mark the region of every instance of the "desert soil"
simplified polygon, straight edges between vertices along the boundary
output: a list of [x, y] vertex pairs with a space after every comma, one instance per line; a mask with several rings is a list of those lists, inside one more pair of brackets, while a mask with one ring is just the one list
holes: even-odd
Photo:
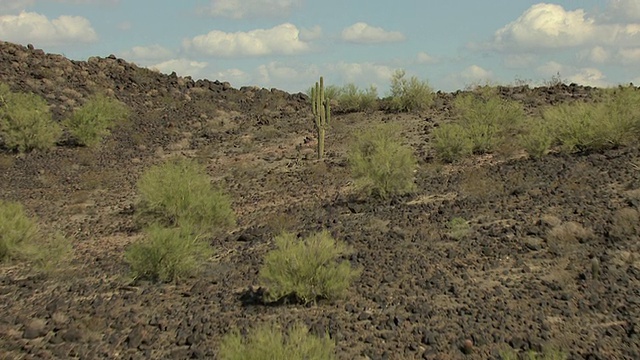
[[[60, 231], [74, 241], [74, 255], [69, 266], [46, 276], [19, 264], [1, 265], [0, 276], [0, 359], [215, 359], [220, 338], [232, 328], [249, 329], [266, 321], [287, 325], [299, 320], [307, 324], [315, 334], [328, 333], [336, 342], [339, 359], [496, 359], [506, 347], [521, 352], [552, 346], [567, 351], [569, 359], [640, 359], [640, 252], [637, 211], [635, 221], [624, 222], [640, 205], [640, 148], [635, 146], [587, 155], [550, 154], [537, 162], [514, 152], [474, 158], [456, 165], [438, 165], [429, 144], [432, 129], [448, 119], [454, 94], [439, 93], [434, 107], [420, 114], [356, 113], [334, 115], [334, 126], [327, 134], [327, 159], [316, 161], [312, 116], [305, 96], [273, 89], [235, 88], [226, 83], [159, 74], [111, 56], [76, 61], [28, 47], [0, 42], [0, 79], [15, 89], [44, 95], [58, 121], [95, 91], [107, 91], [132, 108], [131, 120], [118, 126], [98, 149], [75, 147], [63, 140], [53, 151], [21, 154], [0, 151], [0, 199], [20, 202], [51, 231]], [[145, 169], [174, 155], [196, 158], [206, 164], [210, 175], [231, 194], [239, 225], [227, 234], [210, 239], [216, 253], [199, 276], [171, 284], [132, 283], [122, 254], [128, 245], [140, 239], [140, 230], [134, 220], [137, 179]], [[324, 229], [351, 245], [355, 252], [346, 259], [365, 270], [344, 299], [307, 306], [293, 304], [266, 306], [260, 303], [258, 272], [266, 252], [273, 248], [273, 236], [283, 229], [304, 235]], [[345, 155], [352, 132], [380, 122], [398, 122], [419, 160], [415, 193], [385, 201], [358, 196], [354, 191]], [[531, 114], [543, 105], [571, 101], [590, 101], [594, 88], [560, 85], [540, 88], [513, 87], [500, 89], [503, 96], [522, 101]], [[560, 232], [579, 225], [587, 229], [587, 235], [575, 238]], [[456, 217], [467, 221], [467, 231], [457, 232], [449, 226]], [[473, 342], [473, 351], [466, 355], [460, 347], [467, 338]], [[599, 277], [592, 274], [593, 261], [600, 262]]]

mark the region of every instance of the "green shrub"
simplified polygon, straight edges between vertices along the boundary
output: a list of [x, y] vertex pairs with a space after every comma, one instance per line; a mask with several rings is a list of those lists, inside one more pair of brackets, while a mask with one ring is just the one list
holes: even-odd
[[195, 274], [199, 269], [201, 265], [212, 253], [209, 244], [191, 230], [188, 226], [177, 228], [165, 228], [158, 224], [153, 224], [145, 229], [145, 240], [132, 244], [125, 253], [125, 259], [129, 263], [131, 271], [136, 279], [147, 279], [153, 281], [168, 282]]
[[110, 134], [110, 129], [116, 121], [125, 119], [128, 115], [128, 109], [124, 104], [115, 99], [102, 95], [96, 95], [91, 98], [83, 105], [74, 111], [70, 118], [64, 121], [63, 124], [69, 131], [78, 144], [85, 146], [94, 146], [100, 143], [102, 139]]
[[[343, 89], [341, 87], [334, 85], [324, 86], [324, 94], [326, 99], [338, 99], [342, 94]], [[309, 102], [311, 102], [312, 90], [314, 87], [312, 86], [307, 89], [306, 94], [309, 98]]]
[[421, 111], [430, 107], [434, 100], [434, 94], [432, 89], [426, 81], [422, 81], [414, 76], [409, 79], [404, 78], [406, 74], [404, 70], [397, 70], [392, 76], [391, 81], [389, 110], [401, 112]]
[[[566, 360], [568, 357], [566, 353], [562, 351], [550, 348], [543, 351], [545, 352], [539, 353], [530, 350], [524, 353], [521, 359], [532, 360]], [[518, 353], [510, 347], [499, 352], [500, 358], [502, 360], [518, 360], [519, 358]]]
[[58, 234], [46, 236], [42, 233], [36, 221], [28, 217], [22, 205], [16, 202], [8, 202], [0, 200], [0, 262], [16, 260], [29, 262], [39, 268], [46, 270], [50, 269], [55, 265], [63, 261], [71, 250], [70, 243], [63, 237]]
[[437, 156], [441, 161], [449, 163], [456, 161], [471, 154], [472, 152], [473, 145], [465, 130], [461, 125], [453, 123], [447, 123], [449, 124], [444, 124], [434, 129], [432, 144]]
[[384, 199], [394, 195], [400, 195], [408, 193], [415, 189], [414, 177], [417, 164], [413, 151], [410, 147], [402, 144], [399, 135], [399, 127], [392, 124], [381, 124], [357, 133], [351, 149], [348, 156], [352, 174], [357, 183], [358, 187], [366, 192]]
[[335, 359], [335, 344], [327, 335], [321, 338], [310, 334], [308, 328], [299, 322], [292, 326], [286, 339], [279, 327], [272, 325], [261, 326], [251, 331], [246, 340], [237, 329], [223, 337], [218, 355], [222, 360], [261, 360], [284, 359], [327, 360]]
[[340, 94], [337, 99], [338, 101], [339, 109], [344, 112], [351, 112], [366, 111], [374, 109], [378, 96], [377, 90], [375, 86], [371, 86], [366, 90], [359, 89], [355, 84], [348, 84], [341, 88]]
[[516, 101], [503, 99], [497, 94], [493, 88], [483, 88], [480, 94], [466, 94], [458, 96], [454, 101], [454, 109], [460, 122], [472, 143], [472, 152], [476, 154], [482, 154], [491, 152], [495, 150], [507, 140], [508, 136], [512, 135], [519, 127], [525, 118], [525, 113], [521, 104]]
[[542, 111], [543, 120], [553, 128], [557, 141], [565, 152], [578, 152], [599, 151], [614, 148], [636, 142], [640, 131], [640, 111], [636, 105], [640, 103], [640, 92], [632, 87], [619, 87], [619, 88], [606, 91], [602, 102], [589, 104], [580, 102], [550, 106]]
[[460, 240], [467, 236], [471, 230], [469, 224], [464, 218], [456, 217], [450, 221], [448, 225], [449, 231], [449, 236], [454, 239]]
[[525, 149], [530, 157], [538, 159], [542, 158], [549, 150], [553, 144], [555, 137], [549, 125], [543, 121], [536, 121], [530, 123], [526, 128], [525, 133], [520, 135], [518, 138], [520, 146]]
[[139, 212], [140, 216], [148, 222], [159, 221], [168, 226], [187, 226], [201, 232], [209, 232], [217, 228], [229, 226], [235, 224], [235, 217], [231, 207], [229, 197], [220, 190], [212, 187], [210, 178], [207, 174], [205, 168], [194, 161], [183, 159], [175, 159], [150, 168], [142, 175], [137, 184], [138, 191], [140, 195]]
[[6, 148], [11, 149], [16, 149], [21, 152], [33, 150], [46, 150], [52, 148], [60, 137], [62, 132], [60, 127], [52, 118], [48, 105], [44, 99], [34, 94], [19, 93], [11, 92], [7, 84], [0, 84], [0, 139]]
[[306, 304], [320, 298], [333, 299], [343, 296], [348, 289], [351, 282], [360, 274], [360, 270], [352, 268], [349, 262], [345, 261], [337, 263], [338, 258], [351, 252], [345, 243], [335, 240], [326, 230], [319, 233], [315, 233], [304, 239], [297, 239], [295, 235], [290, 233], [283, 233], [275, 238], [276, 248], [267, 254], [264, 264], [260, 271], [260, 277], [267, 287], [268, 291], [265, 295], [266, 302], [273, 302], [291, 296]]
[[36, 243], [40, 235], [37, 223], [27, 216], [22, 205], [14, 202], [5, 202], [0, 199], [0, 259], [1, 261], [19, 258], [23, 255], [22, 250], [25, 244]]

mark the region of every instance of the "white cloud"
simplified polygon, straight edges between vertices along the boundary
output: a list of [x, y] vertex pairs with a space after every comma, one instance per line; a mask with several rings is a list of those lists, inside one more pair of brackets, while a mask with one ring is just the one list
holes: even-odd
[[417, 55], [417, 62], [421, 64], [429, 64], [437, 62], [437, 59], [434, 57], [425, 52], [419, 52]]
[[302, 53], [308, 51], [310, 47], [308, 43], [300, 39], [300, 31], [296, 26], [289, 23], [285, 23], [274, 27], [270, 29], [258, 29], [246, 32], [241, 32], [229, 33], [216, 30], [210, 32], [204, 35], [199, 35], [191, 39], [185, 39], [182, 46], [188, 51], [193, 51], [211, 56], [226, 57], [259, 56], [275, 54], [288, 55]]
[[233, 69], [229, 69], [217, 72], [214, 74], [214, 78], [220, 81], [227, 81], [237, 86], [243, 86], [248, 84], [251, 79], [251, 75], [242, 70], [235, 68], [231, 68]]
[[200, 62], [182, 58], [180, 59], [174, 59], [166, 61], [150, 66], [149, 67], [150, 69], [154, 69], [164, 73], [168, 74], [175, 71], [179, 76], [190, 76], [197, 79], [202, 75], [204, 69], [207, 67], [208, 63], [204, 62]]
[[249, 18], [269, 16], [272, 17], [285, 17], [289, 15], [294, 8], [301, 5], [302, 0], [212, 0], [210, 5], [206, 7], [206, 11], [212, 16], [217, 17], [225, 17], [235, 19]]
[[136, 46], [129, 50], [122, 53], [122, 57], [133, 60], [158, 60], [167, 59], [173, 57], [174, 53], [170, 50], [162, 46], [155, 44], [156, 45], [144, 46]]
[[561, 48], [582, 45], [594, 36], [594, 19], [587, 17], [584, 10], [567, 11], [561, 5], [541, 3], [532, 6], [516, 20], [497, 31], [494, 36], [494, 45], [499, 48], [533, 49], [538, 48]]
[[4, 40], [20, 43], [33, 43], [38, 46], [49, 45], [57, 45], [93, 42], [97, 40], [97, 35], [90, 23], [86, 18], [78, 16], [68, 16], [64, 15], [50, 21], [46, 16], [33, 12], [23, 12], [18, 15], [8, 15], [0, 16], [0, 37]]
[[342, 83], [370, 84], [377, 85], [381, 83], [385, 84], [388, 83], [395, 70], [389, 66], [372, 63], [371, 62], [355, 63], [340, 62], [338, 63], [328, 65], [328, 71], [334, 73], [341, 78]]
[[581, 68], [567, 78], [568, 81], [572, 83], [576, 83], [580, 85], [588, 86], [601, 87], [605, 87], [610, 85], [606, 80], [606, 76], [599, 70], [595, 68]]
[[476, 82], [487, 81], [491, 79], [493, 75], [492, 72], [485, 69], [477, 65], [471, 65], [462, 71], [460, 75], [462, 79], [472, 82]]
[[367, 44], [391, 42], [397, 42], [404, 41], [405, 37], [401, 32], [391, 31], [387, 31], [382, 28], [371, 26], [363, 22], [358, 22], [346, 28], [342, 32], [342, 39], [347, 42]]
[[601, 46], [595, 46], [589, 51], [588, 58], [591, 62], [598, 63], [603, 63], [607, 62], [610, 58], [610, 55], [608, 50]]
[[582, 67], [582, 68], [564, 65], [554, 61], [550, 61], [536, 68], [536, 72], [544, 78], [547, 79], [551, 79], [559, 76], [564, 81], [571, 83], [576, 83], [581, 85], [603, 87], [609, 86], [604, 73], [599, 69], [592, 67]]

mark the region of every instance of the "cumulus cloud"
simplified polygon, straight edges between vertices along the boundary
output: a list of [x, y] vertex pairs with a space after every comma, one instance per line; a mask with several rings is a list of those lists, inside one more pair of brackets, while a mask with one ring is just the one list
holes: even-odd
[[437, 59], [434, 57], [425, 52], [419, 52], [417, 55], [416, 59], [418, 63], [423, 64], [429, 64], [437, 62]]
[[149, 67], [149, 68], [168, 74], [172, 72], [176, 72], [180, 76], [190, 76], [194, 78], [199, 78], [203, 74], [203, 70], [208, 66], [208, 63], [195, 61], [183, 58], [179, 59], [173, 59], [158, 63]]
[[636, 64], [640, 63], [640, 48], [624, 48], [626, 49], [621, 49], [618, 51], [619, 59], [620, 59], [622, 63], [629, 64]]
[[485, 69], [477, 65], [471, 65], [462, 71], [460, 75], [462, 79], [471, 82], [476, 82], [487, 81], [491, 79], [493, 75], [492, 72]]
[[126, 51], [122, 53], [122, 57], [134, 60], [156, 60], [167, 59], [174, 56], [174, 52], [162, 46], [155, 44], [156, 45], [144, 46], [136, 46], [131, 49]]
[[569, 65], [564, 65], [555, 61], [550, 61], [536, 68], [537, 73], [546, 79], [551, 79], [559, 76], [564, 81], [571, 83], [576, 83], [582, 85], [588, 86], [605, 87], [610, 85], [606, 79], [606, 75], [599, 69], [592, 67], [577, 67]]
[[301, 53], [308, 51], [310, 47], [308, 43], [300, 39], [300, 31], [294, 24], [286, 23], [274, 27], [270, 29], [258, 29], [246, 32], [239, 32], [231, 33], [215, 30], [203, 35], [199, 35], [191, 39], [187, 39], [183, 41], [183, 46], [186, 50], [217, 57], [234, 57], [261, 56], [274, 54], [285, 55], [291, 55]]
[[601, 87], [606, 87], [610, 85], [607, 81], [605, 76], [599, 69], [593, 68], [581, 68], [574, 73], [568, 76], [567, 80], [572, 83], [575, 83], [586, 86]]
[[393, 31], [387, 31], [382, 28], [369, 25], [363, 22], [358, 22], [346, 28], [342, 32], [342, 40], [353, 43], [369, 44], [404, 41], [405, 37], [401, 32]]
[[309, 28], [301, 28], [300, 30], [300, 34], [299, 36], [301, 40], [306, 41], [310, 41], [318, 39], [322, 37], [323, 33], [322, 29], [321, 27], [316, 25], [316, 26]]
[[536, 60], [536, 56], [532, 54], [508, 54], [504, 59], [504, 64], [507, 68], [514, 69], [518, 69], [527, 68], [531, 66]]
[[377, 82], [388, 83], [395, 70], [389, 66], [367, 62], [358, 63], [354, 62], [340, 62], [338, 63], [328, 65], [328, 72], [334, 72], [339, 76], [340, 76], [344, 83], [361, 83], [378, 85]]
[[273, 17], [285, 17], [289, 15], [293, 9], [301, 5], [302, 0], [212, 0], [209, 6], [205, 8], [207, 13], [214, 17], [223, 17], [236, 19], [262, 17], [266, 16]]
[[494, 45], [499, 48], [515, 48], [522, 49], [545, 48], [560, 48], [581, 45], [593, 38], [595, 30], [595, 20], [586, 16], [585, 11], [581, 9], [570, 11], [565, 10], [561, 5], [541, 3], [532, 6], [517, 19], [497, 31], [494, 36]]
[[98, 38], [88, 19], [78, 16], [68, 16], [64, 15], [50, 21], [46, 16], [33, 12], [23, 12], [18, 15], [8, 15], [0, 16], [0, 37], [4, 40], [20, 43], [33, 43], [39, 46], [48, 45], [57, 45], [94, 42]]
[[601, 46], [596, 46], [589, 50], [588, 58], [591, 62], [596, 63], [603, 63], [607, 62], [610, 58], [610, 54], [608, 50]]
[[249, 83], [251, 79], [251, 75], [246, 72], [236, 68], [228, 69], [214, 73], [214, 78], [221, 81], [227, 81], [233, 84], [238, 84], [245, 85]]

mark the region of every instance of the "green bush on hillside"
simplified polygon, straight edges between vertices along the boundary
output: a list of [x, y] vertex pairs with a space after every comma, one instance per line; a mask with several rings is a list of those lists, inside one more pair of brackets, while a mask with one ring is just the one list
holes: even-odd
[[128, 115], [128, 109], [124, 104], [115, 99], [102, 95], [97, 95], [92, 97], [83, 105], [74, 111], [70, 118], [64, 121], [63, 125], [68, 128], [70, 133], [79, 145], [92, 147], [100, 143], [102, 139], [110, 134], [110, 128], [118, 121], [124, 120]]
[[468, 138], [472, 143], [472, 153], [481, 154], [493, 152], [518, 130], [525, 118], [525, 113], [521, 104], [517, 101], [502, 99], [493, 88], [487, 88], [478, 94], [472, 93], [460, 95], [454, 101], [454, 110], [460, 125], [464, 128]]
[[341, 88], [340, 94], [337, 98], [338, 104], [340, 111], [347, 112], [369, 111], [374, 109], [378, 98], [377, 90], [375, 86], [371, 86], [365, 90], [359, 89], [356, 85], [351, 83], [346, 85]]
[[355, 139], [348, 155], [351, 171], [358, 187], [367, 193], [382, 198], [387, 198], [394, 195], [402, 195], [410, 192], [415, 189], [414, 177], [417, 164], [412, 148], [402, 144], [399, 134], [399, 127], [393, 124], [379, 124], [356, 134]]
[[230, 198], [220, 190], [212, 187], [210, 178], [207, 174], [205, 168], [194, 161], [185, 159], [173, 159], [162, 164], [151, 167], [142, 175], [137, 184], [140, 200], [138, 207], [140, 216], [150, 222], [159, 221], [168, 226], [186, 226], [199, 232], [208, 233], [216, 229], [231, 226], [235, 223], [235, 216], [231, 207]]
[[441, 161], [449, 163], [459, 160], [471, 154], [472, 153], [473, 143], [469, 138], [465, 130], [460, 124], [454, 123], [447, 123], [438, 127], [433, 130], [433, 139], [431, 142], [432, 146], [435, 151], [437, 156]]
[[34, 94], [11, 92], [9, 86], [5, 84], [0, 84], [0, 141], [6, 148], [23, 152], [34, 150], [47, 150], [55, 146], [62, 133], [61, 127], [53, 120], [48, 105], [44, 99]]
[[399, 112], [423, 111], [431, 106], [434, 100], [434, 93], [427, 81], [423, 81], [414, 76], [408, 79], [404, 77], [406, 74], [404, 70], [397, 70], [392, 76], [391, 80], [390, 93], [389, 110]]
[[209, 244], [187, 226], [176, 228], [166, 228], [158, 224], [153, 224], [144, 230], [145, 236], [144, 240], [132, 244], [125, 253], [125, 258], [135, 279], [147, 279], [153, 281], [169, 282], [196, 274], [200, 269], [202, 264], [213, 252]]
[[263, 266], [260, 271], [260, 277], [268, 289], [265, 300], [270, 303], [291, 296], [306, 304], [321, 298], [330, 299], [339, 298], [345, 294], [353, 280], [360, 274], [360, 270], [353, 269], [348, 261], [337, 262], [341, 256], [347, 255], [350, 251], [345, 243], [334, 239], [326, 230], [312, 235], [304, 239], [299, 239], [292, 233], [283, 233], [275, 238], [276, 248], [267, 254]]
[[4, 201], [0, 200], [0, 262], [12, 261], [15, 260], [28, 262], [44, 270], [50, 269], [64, 260], [68, 255], [71, 250], [71, 245], [65, 238], [58, 234], [46, 235], [42, 233], [39, 226], [36, 221], [28, 217], [21, 203]]
[[237, 329], [228, 334], [223, 338], [218, 355], [221, 360], [261, 360], [284, 359], [327, 360], [335, 359], [335, 343], [326, 335], [321, 338], [310, 334], [308, 328], [300, 323], [295, 323], [285, 337], [279, 327], [274, 325], [264, 325], [251, 330], [248, 336], [244, 338]]
[[604, 90], [604, 98], [601, 102], [591, 103], [577, 102], [546, 107], [542, 112], [542, 119], [554, 132], [556, 141], [566, 153], [578, 152], [599, 151], [614, 148], [636, 142], [640, 132], [640, 108], [635, 105], [640, 104], [640, 91], [630, 86]]

